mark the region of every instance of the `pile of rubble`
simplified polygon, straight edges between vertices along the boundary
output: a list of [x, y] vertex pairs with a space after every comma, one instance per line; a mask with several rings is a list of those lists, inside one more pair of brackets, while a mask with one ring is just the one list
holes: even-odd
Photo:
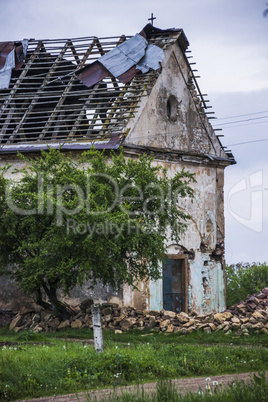
[[[268, 287], [248, 298], [247, 300], [231, 307], [224, 312], [200, 315], [195, 312], [188, 314], [183, 312], [176, 314], [175, 312], [163, 310], [159, 311], [143, 311], [130, 307], [119, 307], [118, 304], [110, 303], [101, 304], [101, 310], [102, 324], [103, 328], [113, 330], [119, 333], [131, 329], [143, 330], [148, 328], [167, 333], [181, 332], [183, 334], [197, 330], [201, 330], [207, 333], [222, 331], [227, 334], [234, 330], [237, 335], [247, 335], [249, 329], [260, 332], [268, 333]], [[76, 309], [75, 313], [70, 320], [61, 321], [50, 311], [45, 310], [40, 307], [28, 308], [23, 307], [10, 323], [9, 329], [18, 332], [25, 329], [31, 329], [36, 332], [61, 330], [67, 328], [92, 328], [92, 321], [91, 308], [92, 300], [85, 300]]]

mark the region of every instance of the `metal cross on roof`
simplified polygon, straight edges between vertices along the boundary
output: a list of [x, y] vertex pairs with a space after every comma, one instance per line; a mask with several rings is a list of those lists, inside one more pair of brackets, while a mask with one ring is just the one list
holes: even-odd
[[151, 17], [147, 20], [152, 22], [151, 23], [153, 26], [153, 20], [154, 20], [157, 18], [153, 16], [153, 13], [151, 13]]

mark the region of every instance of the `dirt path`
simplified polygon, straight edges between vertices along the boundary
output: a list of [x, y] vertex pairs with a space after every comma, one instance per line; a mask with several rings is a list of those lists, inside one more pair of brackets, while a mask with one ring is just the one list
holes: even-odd
[[[27, 400], [27, 402], [74, 402], [99, 401], [103, 400], [108, 401], [110, 397], [124, 393], [129, 393], [136, 394], [138, 389], [136, 385], [114, 388], [109, 388], [91, 391], [65, 395], [48, 397], [36, 399]], [[172, 380], [172, 382], [178, 391], [183, 393], [188, 391], [195, 392], [199, 391], [200, 387], [204, 391], [207, 384], [206, 377], [193, 377], [195, 378], [178, 379]], [[237, 380], [240, 381], [251, 381], [254, 371], [249, 373], [246, 373], [214, 376], [210, 377], [209, 385], [214, 389], [213, 382], [216, 381], [220, 384], [221, 382], [225, 386]], [[139, 391], [143, 388], [145, 392], [149, 394], [156, 391], [156, 383], [146, 383], [139, 387]], [[265, 373], [267, 379], [268, 374], [267, 370]], [[256, 371], [255, 375], [259, 375]]]

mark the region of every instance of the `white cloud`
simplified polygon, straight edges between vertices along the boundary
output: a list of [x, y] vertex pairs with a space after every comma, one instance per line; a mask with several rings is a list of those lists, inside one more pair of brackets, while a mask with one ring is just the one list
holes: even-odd
[[194, 58], [197, 62], [197, 67], [201, 75], [201, 81], [202, 85], [208, 93], [217, 92], [246, 92], [260, 90], [268, 87], [268, 53], [264, 53], [263, 45], [257, 45], [253, 47], [246, 44], [230, 45], [226, 43], [222, 43], [217, 39], [211, 39], [209, 45], [210, 51], [206, 51], [204, 42], [199, 40], [195, 41], [194, 46], [198, 51], [193, 51]]

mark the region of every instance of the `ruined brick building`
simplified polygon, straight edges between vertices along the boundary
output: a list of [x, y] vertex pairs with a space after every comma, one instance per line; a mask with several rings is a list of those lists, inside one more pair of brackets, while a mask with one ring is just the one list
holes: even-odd
[[[171, 177], [184, 166], [195, 175], [197, 181], [195, 185], [195, 198], [193, 203], [185, 201], [183, 207], [192, 215], [188, 228], [179, 245], [173, 244], [167, 239], [168, 260], [163, 264], [163, 279], [139, 284], [140, 292], [125, 285], [118, 294], [109, 289], [99, 286], [94, 295], [104, 301], [118, 302], [124, 305], [131, 305], [140, 309], [184, 311], [194, 310], [200, 313], [225, 310], [224, 243], [224, 203], [223, 199], [224, 169], [235, 162], [231, 153], [225, 151], [210, 123], [211, 112], [198, 86], [187, 48], [189, 44], [182, 29], [160, 30], [149, 24], [138, 34], [131, 37], [124, 36], [108, 38], [89, 37], [64, 40], [25, 40], [21, 42], [0, 42], [0, 165], [8, 163], [16, 165], [23, 163], [16, 157], [17, 152], [36, 155], [48, 145], [78, 154], [94, 145], [96, 149], [115, 150], [122, 146], [127, 157], [136, 158], [142, 153], [153, 155], [157, 164], [165, 165]], [[73, 296], [80, 300], [93, 295], [86, 289], [74, 289]], [[3, 302], [7, 282], [3, 281], [0, 296]]]

